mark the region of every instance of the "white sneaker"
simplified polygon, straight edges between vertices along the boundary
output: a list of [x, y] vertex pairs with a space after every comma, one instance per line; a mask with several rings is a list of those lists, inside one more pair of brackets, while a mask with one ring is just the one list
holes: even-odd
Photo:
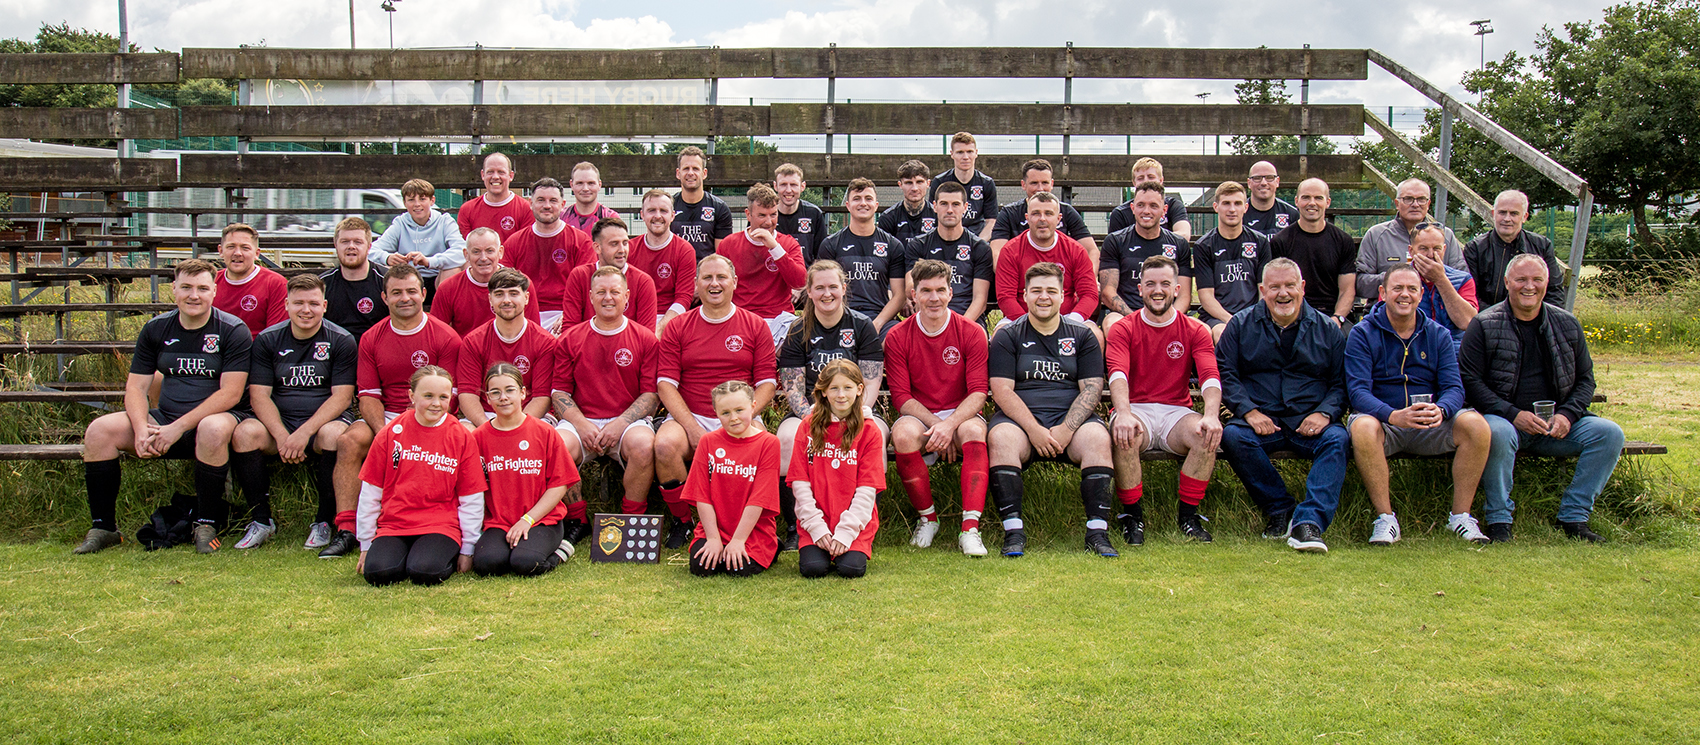
[[1482, 544], [1488, 543], [1491, 539], [1481, 531], [1477, 518], [1468, 513], [1450, 514], [1447, 527], [1464, 539], [1473, 543]]
[[922, 519], [917, 525], [911, 538], [910, 545], [920, 548], [928, 548], [940, 529], [940, 521], [934, 520]]
[[978, 528], [959, 532], [959, 545], [963, 553], [968, 556], [978, 557], [987, 555], [987, 551]]
[[1386, 546], [1398, 542], [1401, 537], [1401, 530], [1397, 517], [1392, 514], [1383, 514], [1377, 516], [1372, 529], [1372, 533], [1368, 543], [1372, 545]]
[[252, 549], [264, 544], [274, 535], [277, 529], [275, 521], [270, 521], [263, 523], [256, 521], [251, 521], [243, 537], [236, 545], [236, 549]]
[[303, 547], [305, 549], [320, 549], [328, 545], [335, 532], [334, 526], [325, 522], [315, 522], [310, 527], [309, 534]]

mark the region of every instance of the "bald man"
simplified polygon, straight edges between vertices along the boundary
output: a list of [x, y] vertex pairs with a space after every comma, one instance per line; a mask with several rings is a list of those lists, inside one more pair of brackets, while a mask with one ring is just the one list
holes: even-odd
[[1522, 191], [1506, 190], [1496, 196], [1492, 214], [1493, 229], [1479, 236], [1464, 246], [1463, 255], [1469, 271], [1475, 279], [1480, 307], [1484, 308], [1507, 299], [1501, 280], [1511, 259], [1520, 254], [1533, 254], [1542, 258], [1553, 281], [1548, 286], [1544, 301], [1561, 307], [1564, 299], [1563, 287], [1556, 287], [1564, 276], [1563, 268], [1556, 258], [1552, 243], [1546, 237], [1524, 231], [1523, 227], [1530, 215], [1530, 201]]

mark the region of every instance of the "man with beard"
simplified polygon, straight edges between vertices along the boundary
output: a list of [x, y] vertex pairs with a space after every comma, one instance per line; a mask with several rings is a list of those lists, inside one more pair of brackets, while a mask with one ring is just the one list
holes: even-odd
[[707, 176], [707, 156], [699, 147], [689, 146], [677, 155], [675, 175], [680, 185], [680, 191], [673, 198], [674, 217], [670, 228], [692, 245], [698, 261], [715, 252], [720, 242], [733, 232], [733, 214], [722, 199], [706, 192], [704, 187]]
[[[918, 160], [909, 160], [900, 165], [898, 185], [902, 195], [902, 201], [883, 211], [878, 220], [878, 226], [907, 244], [936, 228], [937, 219], [933, 206], [929, 201], [930, 171], [924, 163]], [[965, 196], [966, 189], [957, 192]]]
[[740, 309], [749, 311], [764, 319], [770, 330], [771, 341], [777, 346], [796, 317], [792, 310], [792, 294], [804, 286], [806, 269], [800, 249], [795, 240], [777, 232], [778, 196], [769, 186], [757, 182], [748, 189], [747, 226], [745, 230], [722, 241], [715, 252], [730, 259], [735, 271], [735, 300]]
[[628, 250], [628, 263], [649, 276], [655, 285], [655, 306], [660, 314], [655, 320], [654, 327], [658, 334], [668, 321], [685, 312], [693, 302], [695, 289], [694, 278], [696, 256], [690, 244], [670, 230], [673, 214], [671, 196], [659, 189], [652, 189], [643, 196], [641, 214], [645, 229], [642, 244]]
[[224, 229], [218, 252], [225, 265], [217, 274], [217, 293], [214, 307], [241, 319], [254, 336], [286, 317], [284, 305], [287, 280], [275, 271], [258, 265], [259, 251], [257, 234], [253, 228], [243, 223], [232, 223]]
[[566, 278], [573, 268], [596, 260], [588, 236], [560, 219], [563, 211], [567, 208], [562, 185], [553, 178], [544, 177], [531, 185], [531, 203], [535, 223], [528, 229], [517, 232], [508, 241], [503, 251], [503, 263], [524, 273], [533, 282], [533, 293], [540, 309], [540, 322], [552, 335], [559, 332], [564, 303]]
[[828, 223], [826, 215], [820, 207], [801, 198], [807, 186], [802, 169], [791, 163], [785, 163], [775, 169], [774, 188], [779, 197], [778, 232], [791, 237], [798, 242], [806, 263], [811, 263], [815, 260], [818, 247], [828, 234]]
[[1165, 211], [1163, 187], [1155, 182], [1147, 181], [1136, 187], [1134, 199], [1130, 202], [1136, 224], [1111, 233], [1107, 238], [1096, 267], [1100, 294], [1105, 310], [1104, 327], [1108, 328], [1140, 308], [1143, 302], [1140, 276], [1145, 260], [1154, 256], [1162, 256], [1176, 263], [1179, 272], [1175, 296], [1181, 304], [1183, 313], [1191, 298], [1192, 255], [1187, 239], [1162, 228], [1160, 223]]
[[1070, 320], [1096, 330], [1090, 319], [1098, 307], [1099, 288], [1094, 278], [1093, 269], [1081, 245], [1056, 230], [1061, 218], [1060, 201], [1049, 192], [1040, 192], [1028, 198], [1028, 231], [1009, 241], [996, 264], [996, 284], [999, 307], [1008, 322], [1017, 319], [1026, 313], [1024, 278], [1028, 269], [1038, 263], [1056, 263], [1065, 273], [1061, 313]]
[[[1051, 162], [1043, 159], [1033, 159], [1024, 163], [1021, 185], [1024, 193], [1024, 198], [1002, 206], [998, 211], [991, 234], [990, 244], [995, 258], [1007, 241], [1028, 229], [1026, 198], [1041, 191], [1055, 193]], [[1098, 247], [1080, 212], [1065, 202], [1060, 204], [1061, 212], [1060, 232], [1077, 241], [1087, 252], [1089, 258], [1096, 264], [1098, 257]]]
[[327, 305], [325, 317], [358, 339], [371, 327], [387, 316], [387, 309], [383, 302], [384, 267], [368, 259], [371, 240], [370, 225], [358, 217], [348, 217], [338, 222], [334, 234], [334, 247], [339, 267], [321, 273], [319, 277], [324, 282]]
[[630, 253], [630, 243], [626, 223], [617, 216], [604, 218], [592, 226], [592, 241], [598, 256], [598, 262], [576, 267], [568, 277], [562, 329], [581, 323], [595, 314], [590, 307], [590, 284], [594, 271], [610, 266], [625, 275], [629, 295], [626, 312], [633, 322], [653, 331], [653, 325], [657, 317], [656, 294], [653, 280], [641, 270], [634, 270], [628, 261]]
[[[849, 308], [867, 316], [883, 338], [894, 324], [905, 303], [905, 247], [895, 237], [877, 227], [875, 217], [878, 211], [878, 203], [874, 182], [864, 178], [855, 178], [847, 186], [845, 201], [849, 216], [849, 225], [821, 242], [816, 259], [835, 261], [846, 273]], [[789, 463], [783, 454], [781, 463]]]
[[940, 261], [950, 269], [951, 309], [975, 324], [981, 322], [987, 308], [995, 275], [995, 264], [990, 247], [985, 241], [962, 226], [961, 217], [966, 208], [965, 190], [960, 184], [946, 183], [938, 188], [932, 208], [937, 214], [936, 228], [908, 241], [906, 264], [911, 266], [922, 260]]
[[[1169, 195], [1164, 198], [1164, 211], [1158, 222], [1158, 226], [1171, 232], [1185, 240], [1190, 238], [1191, 228], [1185, 204], [1177, 196]], [[1163, 168], [1160, 162], [1152, 158], [1142, 156], [1132, 167], [1132, 184], [1135, 189], [1145, 183], [1153, 183], [1159, 187], [1163, 187]], [[1108, 219], [1108, 233], [1114, 233], [1136, 224], [1131, 202], [1121, 205], [1111, 212]]]

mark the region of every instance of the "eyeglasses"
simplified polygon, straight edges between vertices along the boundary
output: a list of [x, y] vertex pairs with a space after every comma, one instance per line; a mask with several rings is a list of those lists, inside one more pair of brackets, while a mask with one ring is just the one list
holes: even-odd
[[1247, 177], [1249, 182], [1271, 182], [1278, 179], [1278, 175], [1265, 175], [1259, 176], [1256, 175]]
[[1399, 202], [1404, 204], [1413, 206], [1427, 204], [1431, 201], [1429, 197], [1404, 196], [1397, 198]]

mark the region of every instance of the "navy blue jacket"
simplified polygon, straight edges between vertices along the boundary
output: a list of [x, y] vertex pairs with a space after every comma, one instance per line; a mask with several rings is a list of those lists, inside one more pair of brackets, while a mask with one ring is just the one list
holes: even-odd
[[1372, 415], [1386, 423], [1394, 410], [1407, 408], [1410, 394], [1430, 394], [1449, 420], [1464, 408], [1465, 400], [1454, 339], [1450, 332], [1418, 309], [1416, 329], [1409, 340], [1402, 339], [1393, 331], [1384, 303], [1378, 301], [1360, 322], [1351, 329], [1346, 345], [1345, 362], [1348, 392], [1352, 408], [1357, 412]]
[[1346, 402], [1344, 363], [1346, 339], [1332, 319], [1302, 301], [1297, 333], [1290, 354], [1282, 353], [1279, 329], [1264, 302], [1259, 301], [1234, 315], [1215, 346], [1224, 404], [1242, 421], [1247, 412], [1257, 410], [1274, 420], [1285, 432], [1296, 432], [1300, 422], [1312, 413], [1322, 413], [1337, 422], [1343, 418]]

